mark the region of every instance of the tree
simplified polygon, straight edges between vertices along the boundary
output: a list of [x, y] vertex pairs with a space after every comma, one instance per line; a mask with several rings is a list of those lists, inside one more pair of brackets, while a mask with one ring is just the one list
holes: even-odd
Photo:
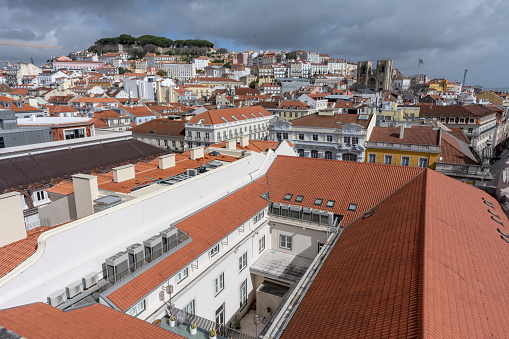
[[228, 53], [228, 50], [225, 48], [219, 48], [217, 51], [218, 54], [224, 54]]
[[223, 65], [226, 69], [227, 68], [231, 69], [232, 66], [231, 66], [230, 62], [228, 62]]
[[162, 77], [166, 77], [168, 76], [167, 72], [163, 70], [158, 70], [156, 74]]
[[120, 67], [118, 69], [119, 74], [125, 74], [128, 70], [126, 68]]
[[249, 85], [250, 88], [255, 89], [256, 84], [257, 83], [253, 80]]

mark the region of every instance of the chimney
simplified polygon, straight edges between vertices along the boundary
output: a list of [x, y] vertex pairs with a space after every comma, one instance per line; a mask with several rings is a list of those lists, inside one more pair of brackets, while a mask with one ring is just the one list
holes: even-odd
[[77, 174], [72, 176], [74, 192], [77, 218], [85, 217], [94, 213], [93, 201], [98, 198], [98, 188], [97, 177], [92, 175], [82, 174]]
[[127, 165], [121, 166], [113, 168], [113, 180], [115, 183], [119, 183], [128, 180], [134, 179], [135, 177], [135, 168], [134, 164], [129, 164]]
[[173, 154], [169, 154], [165, 155], [159, 157], [159, 169], [165, 169], [170, 168], [175, 166], [175, 154], [171, 153]]
[[192, 160], [196, 160], [204, 157], [204, 147], [197, 147], [190, 150], [190, 159]]
[[0, 214], [0, 247], [4, 246], [13, 242], [23, 239], [27, 237], [23, 213], [22, 196], [19, 192], [11, 192], [0, 195], [0, 210], [4, 212]]
[[403, 125], [400, 126], [400, 131], [399, 138], [402, 139], [403, 139], [404, 135], [404, 132], [405, 126]]
[[240, 146], [245, 147], [247, 147], [249, 144], [249, 136], [241, 136], [240, 139]]
[[226, 143], [226, 149], [235, 150], [236, 150], [236, 141], [234, 140], [227, 140]]

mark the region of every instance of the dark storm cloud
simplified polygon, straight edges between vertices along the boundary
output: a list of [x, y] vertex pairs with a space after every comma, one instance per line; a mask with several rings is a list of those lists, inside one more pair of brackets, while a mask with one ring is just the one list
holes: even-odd
[[[173, 39], [199, 38], [228, 43], [227, 48], [238, 50], [286, 50], [299, 49], [312, 50], [353, 61], [392, 58], [395, 66], [407, 75], [416, 74], [418, 58], [424, 59], [422, 70], [432, 77], [444, 76], [454, 80], [461, 79], [465, 68], [469, 69], [467, 84], [480, 83], [489, 86], [504, 86], [508, 75], [505, 58], [509, 44], [507, 33], [509, 26], [505, 17], [509, 10], [509, 1], [491, 1], [487, 3], [472, 0], [444, 1], [431, 0], [424, 2], [401, 0], [381, 1], [377, 0], [361, 1], [324, 0], [320, 1], [274, 0], [245, 1], [209, 0], [141, 1], [132, 0], [120, 1], [0, 0], [3, 16], [0, 26], [0, 39], [15, 39], [62, 45], [65, 52], [88, 48], [97, 38], [117, 36], [123, 32], [135, 36], [146, 34], [163, 35]], [[0, 59], [19, 59], [23, 55], [31, 54], [38, 61], [62, 50], [22, 49], [18, 47], [0, 46]]]

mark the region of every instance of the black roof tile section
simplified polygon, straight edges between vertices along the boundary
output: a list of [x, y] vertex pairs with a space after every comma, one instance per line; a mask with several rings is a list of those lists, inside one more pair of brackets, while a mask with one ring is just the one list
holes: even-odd
[[52, 180], [58, 178], [63, 179], [77, 173], [86, 173], [102, 171], [130, 162], [140, 161], [169, 153], [169, 152], [159, 148], [133, 139], [125, 140], [72, 148], [68, 149], [4, 159], [0, 159], [0, 193], [8, 189], [26, 189], [32, 184], [50, 184]]

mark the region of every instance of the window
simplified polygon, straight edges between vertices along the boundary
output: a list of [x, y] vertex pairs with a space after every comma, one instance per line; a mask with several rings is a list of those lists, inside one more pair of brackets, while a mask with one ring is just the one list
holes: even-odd
[[332, 159], [332, 152], [330, 151], [326, 151], [324, 155], [325, 159]]
[[401, 166], [409, 166], [409, 163], [410, 157], [406, 156], [402, 156], [401, 159]]
[[214, 293], [216, 297], [220, 292], [224, 290], [224, 272], [219, 275], [219, 276], [215, 278], [214, 283]]
[[188, 131], [188, 137], [192, 137], [192, 132], [190, 131]]
[[276, 137], [278, 140], [282, 139], [282, 133], [278, 132], [276, 133]]
[[293, 194], [286, 194], [284, 198], [284, 200], [291, 200], [291, 199], [293, 196]]
[[287, 140], [288, 138], [288, 133], [283, 133], [283, 139]]
[[445, 117], [441, 117], [440, 120], [440, 122], [446, 122], [446, 118]]
[[468, 128], [468, 133], [471, 134], [473, 133], [473, 128]]
[[318, 242], [318, 252], [320, 252], [325, 244], [320, 242]]
[[239, 272], [243, 271], [246, 268], [247, 264], [247, 252], [246, 252], [241, 256], [239, 258]]
[[292, 240], [291, 236], [287, 235], [280, 234], [279, 245], [280, 248], [288, 250], [292, 250]]
[[312, 136], [312, 140], [314, 141], [318, 141], [318, 135], [317, 134], [313, 134]]
[[135, 317], [145, 310], [146, 308], [145, 304], [145, 300], [143, 300], [137, 304], [127, 312], [130, 315], [134, 317]]
[[196, 137], [199, 138], [201, 137], [201, 132], [196, 132]]
[[368, 154], [368, 162], [371, 163], [376, 163], [376, 154]]
[[304, 157], [304, 150], [302, 149], [298, 149], [297, 152], [299, 157]]
[[205, 138], [208, 139], [210, 138], [210, 133], [209, 132], [205, 132]]
[[300, 140], [304, 140], [304, 134], [300, 133], [299, 135], [298, 133], [298, 139]]
[[318, 198], [317, 198], [314, 203], [316, 205], [320, 206], [322, 204], [323, 200], [324, 199]]
[[85, 128], [80, 128], [76, 129], [70, 130], [65, 130], [64, 132], [65, 140], [81, 138], [83, 138], [86, 136], [85, 132]]
[[311, 157], [314, 158], [318, 158], [318, 151], [316, 150], [311, 150]]
[[357, 205], [357, 204], [350, 203], [348, 209], [348, 211], [356, 211]]
[[344, 137], [343, 139], [345, 144], [350, 144], [351, 142], [351, 138], [349, 137]]
[[188, 267], [187, 267], [181, 271], [177, 274], [177, 284], [184, 280], [184, 279], [188, 277]]
[[459, 123], [465, 123], [465, 118], [459, 118]]
[[475, 123], [475, 119], [474, 118], [470, 118], [469, 121], [469, 123]]
[[333, 140], [333, 136], [331, 135], [327, 135], [326, 138], [327, 142], [332, 142]]
[[449, 118], [449, 123], [455, 123], [455, 118]]
[[328, 200], [326, 206], [326, 207], [330, 208], [334, 207], [335, 203], [336, 202], [332, 200]]
[[172, 142], [172, 147], [175, 148], [176, 148], [176, 142], [177, 141], [173, 140], [172, 140], [171, 144]]
[[225, 305], [224, 303], [216, 310], [215, 315], [216, 325], [220, 326], [225, 324]]
[[247, 279], [240, 284], [239, 290], [239, 294], [240, 308], [241, 309], [247, 305]]
[[259, 248], [259, 253], [261, 253], [265, 248], [265, 235], [261, 237], [258, 242]]
[[255, 224], [259, 221], [264, 217], [264, 212], [265, 212], [263, 209], [262, 211], [255, 215], [253, 219], [253, 223], [255, 223]]
[[219, 252], [220, 248], [220, 244], [218, 243], [216, 244], [211, 248], [209, 252], [211, 258], [212, 257], [214, 256]]
[[359, 144], [359, 138], [357, 137], [352, 137], [352, 144], [355, 145]]
[[298, 195], [295, 200], [295, 202], [299, 202], [299, 203], [303, 201], [304, 196], [300, 195]]
[[188, 313], [188, 314], [195, 315], [195, 301], [194, 299], [184, 307], [184, 311]]
[[419, 162], [418, 166], [421, 167], [425, 168], [428, 167], [428, 159], [426, 158], [419, 158]]
[[36, 192], [37, 201], [40, 201], [45, 199], [45, 191], [40, 191]]

